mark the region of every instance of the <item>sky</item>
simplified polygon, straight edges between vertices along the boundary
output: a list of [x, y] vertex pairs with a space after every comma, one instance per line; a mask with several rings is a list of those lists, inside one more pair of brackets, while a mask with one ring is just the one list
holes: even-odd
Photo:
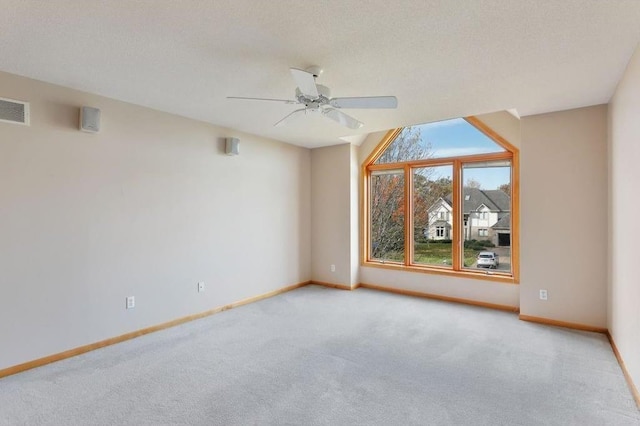
[[[491, 139], [462, 118], [455, 119], [413, 126], [419, 128], [421, 132], [421, 138], [425, 143], [430, 142], [433, 153], [432, 158], [441, 158], [446, 157], [501, 152], [506, 151]], [[510, 182], [510, 167], [489, 167], [485, 168], [463, 169], [463, 178], [466, 183], [471, 178], [481, 183], [481, 189], [497, 189], [501, 185]], [[451, 177], [449, 172], [449, 176], [442, 175], [442, 177]], [[438, 170], [444, 172], [444, 169]]]
[[[463, 169], [463, 178], [466, 183], [469, 179], [473, 179], [481, 184], [481, 189], [498, 189], [499, 186], [510, 182], [510, 167], [484, 167], [483, 168]], [[452, 179], [452, 166], [439, 166], [435, 167], [431, 167], [432, 172], [429, 176], [429, 179], [434, 180], [441, 178], [445, 178]]]

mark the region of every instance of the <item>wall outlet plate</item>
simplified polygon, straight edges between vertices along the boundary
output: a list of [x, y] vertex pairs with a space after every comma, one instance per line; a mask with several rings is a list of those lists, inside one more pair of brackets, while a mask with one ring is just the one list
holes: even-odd
[[203, 282], [198, 282], [198, 292], [204, 292], [205, 290], [205, 283]]
[[336, 271], [336, 267], [333, 263], [331, 266], [330, 264], [330, 268], [331, 272], [335, 272]]
[[135, 297], [133, 296], [129, 296], [127, 297], [126, 298], [126, 309], [131, 309], [135, 308]]
[[547, 290], [543, 289], [542, 288], [539, 292], [539, 296], [540, 300], [548, 300], [548, 294]]

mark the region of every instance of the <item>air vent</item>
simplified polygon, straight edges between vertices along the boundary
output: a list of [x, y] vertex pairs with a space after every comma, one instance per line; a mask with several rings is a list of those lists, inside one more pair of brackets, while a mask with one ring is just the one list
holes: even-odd
[[0, 122], [3, 122], [16, 124], [29, 125], [29, 103], [4, 98], [0, 98]]

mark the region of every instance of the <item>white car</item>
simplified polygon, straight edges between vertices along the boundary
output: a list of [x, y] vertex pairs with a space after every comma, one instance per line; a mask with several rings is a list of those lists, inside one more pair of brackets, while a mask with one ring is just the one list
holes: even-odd
[[499, 257], [497, 253], [487, 251], [483, 251], [478, 254], [477, 259], [477, 268], [487, 268], [496, 269], [499, 265]]

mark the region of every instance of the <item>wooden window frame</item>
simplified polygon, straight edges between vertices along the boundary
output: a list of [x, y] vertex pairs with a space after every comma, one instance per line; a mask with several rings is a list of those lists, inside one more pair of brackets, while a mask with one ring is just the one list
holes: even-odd
[[[519, 262], [520, 258], [519, 169], [519, 149], [474, 116], [463, 117], [469, 123], [504, 149], [504, 152], [454, 157], [414, 160], [396, 163], [374, 164], [380, 156], [398, 136], [404, 128], [391, 129], [363, 163], [361, 170], [361, 189], [360, 218], [362, 239], [361, 244], [361, 265], [363, 266], [476, 279], [512, 284], [519, 284], [520, 274]], [[511, 269], [510, 273], [487, 270], [477, 271], [464, 268], [461, 257], [462, 247], [462, 229], [464, 219], [462, 209], [462, 185], [461, 181], [463, 164], [472, 162], [495, 161], [498, 160], [511, 160]], [[413, 181], [412, 169], [431, 166], [453, 165], [453, 226], [451, 231], [453, 264], [449, 267], [413, 263], [414, 252], [413, 203], [412, 195]], [[371, 236], [369, 223], [370, 215], [369, 193], [371, 172], [377, 170], [391, 170], [404, 169], [404, 206], [405, 216], [404, 221], [405, 249], [404, 262], [371, 259]]]

